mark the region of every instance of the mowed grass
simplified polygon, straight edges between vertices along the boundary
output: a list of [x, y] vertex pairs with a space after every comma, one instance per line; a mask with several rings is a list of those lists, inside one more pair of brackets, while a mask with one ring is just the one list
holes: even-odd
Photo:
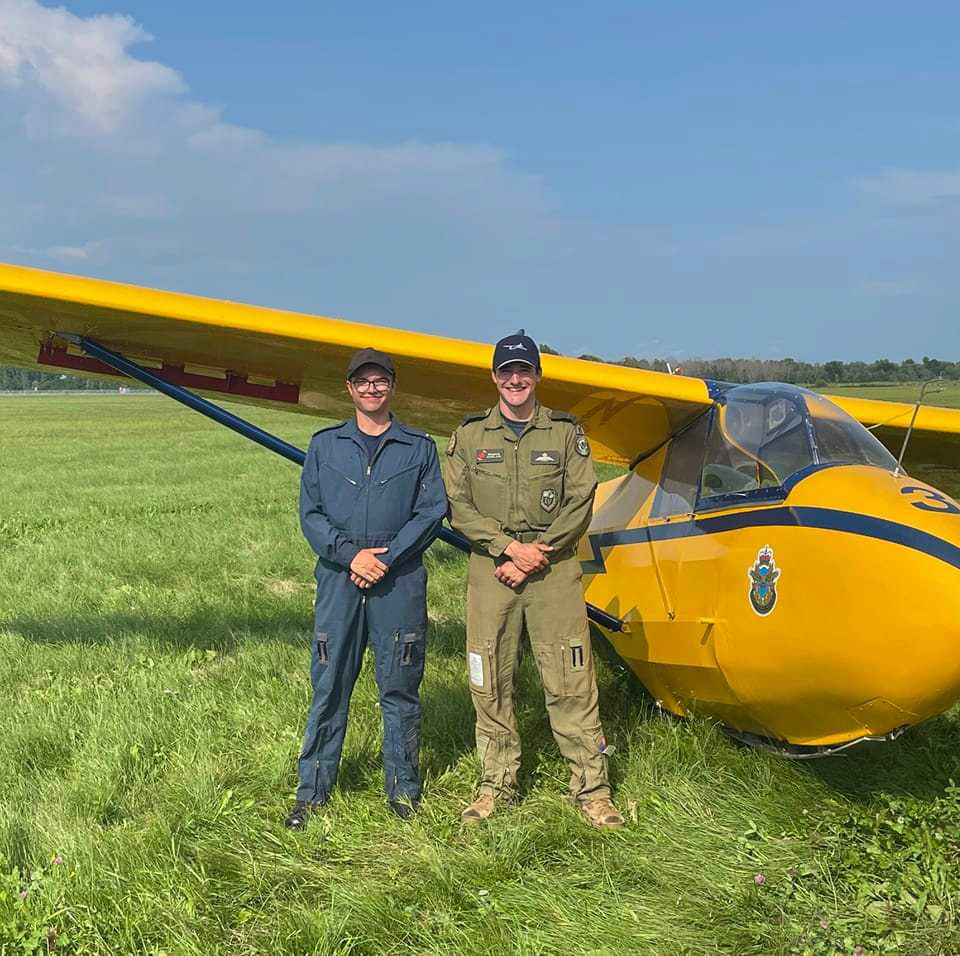
[[[839, 396], [848, 396], [914, 404], [919, 400], [922, 384], [918, 383], [907, 384], [847, 385], [833, 385], [816, 389], [822, 392]], [[947, 407], [960, 408], [960, 382], [952, 381], [945, 381], [929, 386], [923, 398], [924, 404]]]
[[[623, 832], [602, 834], [585, 827], [563, 797], [567, 774], [553, 744], [530, 657], [523, 662], [517, 700], [525, 750], [523, 803], [476, 830], [462, 831], [457, 818], [476, 780], [471, 708], [463, 660], [464, 558], [439, 543], [429, 551], [431, 631], [423, 692], [425, 797], [420, 815], [407, 824], [388, 815], [381, 788], [380, 721], [371, 666], [366, 666], [356, 689], [338, 793], [304, 833], [288, 833], [281, 824], [295, 787], [295, 762], [309, 696], [308, 670], [313, 561], [296, 525], [298, 471], [283, 460], [159, 397], [0, 398], [0, 829], [0, 953], [306, 954], [495, 953], [954, 953], [960, 951], [960, 803], [957, 723], [953, 716], [933, 720], [896, 741], [828, 761], [797, 763], [736, 746], [706, 720], [676, 721], [656, 714], [620, 668], [600, 663], [599, 680], [617, 798], [629, 821]], [[239, 410], [303, 448], [316, 424], [300, 415]]]

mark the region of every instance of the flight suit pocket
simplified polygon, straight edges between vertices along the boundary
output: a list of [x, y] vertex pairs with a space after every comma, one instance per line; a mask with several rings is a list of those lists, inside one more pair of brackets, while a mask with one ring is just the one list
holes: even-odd
[[324, 507], [328, 514], [340, 516], [345, 514], [349, 515], [357, 501], [361, 486], [359, 481], [325, 461], [320, 465], [321, 494]]
[[317, 632], [315, 635], [315, 653], [316, 663], [320, 666], [326, 666], [329, 662], [328, 632]]
[[423, 673], [425, 657], [424, 631], [411, 629], [399, 629], [378, 639], [373, 638], [377, 679], [381, 688], [414, 687], [418, 686]]
[[489, 643], [476, 643], [467, 644], [467, 659], [469, 680], [471, 692], [478, 696], [489, 698], [495, 697], [495, 689], [493, 652]]
[[381, 490], [388, 496], [387, 500], [392, 511], [396, 511], [402, 502], [412, 506], [416, 495], [420, 469], [420, 465], [416, 463], [379, 479], [376, 487]]
[[530, 525], [542, 527], [551, 524], [563, 498], [563, 469], [555, 468], [533, 469], [521, 486], [520, 497], [526, 519]]
[[594, 682], [591, 647], [589, 636], [573, 638], [560, 644], [560, 650], [563, 666], [563, 687], [565, 696], [574, 697], [583, 697], [589, 694]]
[[594, 678], [589, 638], [574, 637], [568, 640], [563, 638], [557, 642], [538, 642], [533, 648], [545, 691], [549, 698], [586, 697], [590, 692]]
[[502, 517], [506, 498], [506, 482], [504, 473], [491, 470], [494, 466], [488, 465], [475, 467], [471, 473], [471, 490], [473, 503], [478, 512], [486, 517]]
[[422, 635], [417, 632], [399, 632], [397, 636], [397, 665], [402, 668], [414, 668], [423, 664], [423, 644]]

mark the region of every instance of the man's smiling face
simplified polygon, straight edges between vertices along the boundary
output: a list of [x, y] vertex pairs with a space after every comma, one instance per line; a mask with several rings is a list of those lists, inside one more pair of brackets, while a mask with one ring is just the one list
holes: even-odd
[[357, 409], [368, 414], [375, 414], [389, 405], [393, 389], [393, 378], [388, 371], [377, 365], [368, 364], [359, 368], [347, 382], [348, 391]]
[[540, 379], [540, 373], [527, 362], [519, 361], [506, 363], [492, 373], [493, 380], [497, 387], [501, 400], [509, 406], [514, 408], [521, 407], [532, 398], [535, 392], [536, 386]]

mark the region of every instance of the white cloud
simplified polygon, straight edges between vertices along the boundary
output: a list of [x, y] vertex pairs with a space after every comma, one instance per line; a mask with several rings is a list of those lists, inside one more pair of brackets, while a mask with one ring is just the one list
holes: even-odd
[[0, 84], [19, 90], [31, 98], [30, 123], [42, 123], [41, 114], [47, 112], [46, 121], [67, 120], [78, 127], [100, 132], [116, 129], [147, 97], [180, 93], [185, 87], [176, 72], [161, 64], [133, 59], [127, 52], [128, 47], [151, 38], [128, 17], [102, 16], [82, 19], [62, 8], [50, 9], [31, 0], [0, 0]]
[[87, 262], [94, 258], [100, 253], [106, 250], [108, 243], [103, 240], [94, 240], [79, 246], [54, 246], [45, 251], [51, 258], [73, 263]]
[[877, 175], [854, 180], [853, 185], [856, 190], [862, 193], [891, 203], [906, 204], [927, 204], [960, 198], [960, 169], [920, 170], [896, 168], [886, 170]]
[[489, 314], [493, 304], [521, 300], [539, 281], [533, 273], [477, 283], [482, 273], [517, 271], [520, 260], [537, 266], [545, 254], [537, 243], [559, 245], [557, 224], [539, 182], [512, 169], [504, 152], [485, 144], [405, 142], [382, 144], [277, 141], [259, 130], [228, 122], [220, 110], [191, 97], [182, 78], [168, 66], [139, 59], [132, 50], [150, 37], [127, 16], [82, 17], [29, 0], [0, 0], [0, 215], [0, 256], [42, 267], [71, 267], [109, 277], [283, 306], [344, 314], [361, 320], [402, 321], [383, 311], [404, 299], [409, 316], [429, 308], [440, 328], [450, 331], [443, 317], [466, 297], [477, 314]]

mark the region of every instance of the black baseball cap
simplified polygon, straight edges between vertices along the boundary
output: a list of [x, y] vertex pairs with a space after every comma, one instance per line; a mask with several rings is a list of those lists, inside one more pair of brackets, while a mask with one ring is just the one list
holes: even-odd
[[503, 366], [512, 362], [524, 362], [536, 370], [541, 370], [539, 349], [533, 339], [525, 334], [525, 330], [521, 329], [517, 333], [503, 338], [496, 343], [494, 350], [492, 367], [495, 372]]
[[355, 353], [350, 360], [347, 370], [347, 379], [350, 379], [357, 370], [365, 365], [376, 365], [388, 372], [391, 378], [396, 378], [396, 371], [391, 357], [386, 353], [373, 348], [365, 348]]

